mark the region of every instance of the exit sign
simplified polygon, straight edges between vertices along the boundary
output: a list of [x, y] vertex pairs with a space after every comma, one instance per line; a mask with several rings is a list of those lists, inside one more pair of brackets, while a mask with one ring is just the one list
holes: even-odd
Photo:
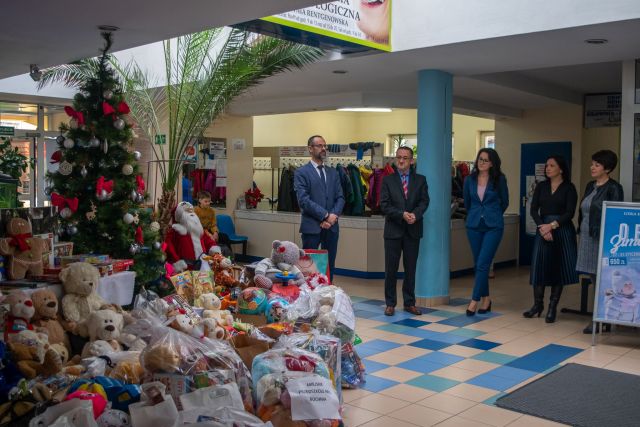
[[155, 144], [158, 145], [165, 145], [166, 143], [166, 135], [164, 134], [159, 134], [155, 136]]
[[14, 136], [15, 134], [15, 128], [10, 126], [0, 126], [0, 136]]

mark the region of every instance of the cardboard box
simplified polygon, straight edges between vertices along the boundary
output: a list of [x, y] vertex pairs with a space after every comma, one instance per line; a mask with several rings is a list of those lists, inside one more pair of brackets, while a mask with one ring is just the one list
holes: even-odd
[[64, 256], [60, 258], [60, 266], [65, 267], [70, 264], [77, 262], [86, 262], [94, 264], [102, 264], [110, 262], [110, 255], [90, 254], [81, 254], [83, 255]]
[[237, 313], [236, 312], [235, 317], [240, 320], [240, 322], [253, 324], [255, 326], [263, 326], [267, 324], [266, 316], [262, 314], [256, 315], [255, 315]]
[[256, 356], [269, 350], [272, 345], [268, 342], [244, 334], [235, 336], [231, 339], [231, 343], [237, 353], [243, 361], [249, 370], [251, 370], [253, 360]]

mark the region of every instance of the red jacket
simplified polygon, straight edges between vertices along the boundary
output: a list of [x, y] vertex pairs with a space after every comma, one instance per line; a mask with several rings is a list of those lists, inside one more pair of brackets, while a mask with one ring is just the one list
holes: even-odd
[[[217, 245], [216, 241], [211, 238], [209, 234], [204, 232], [199, 240], [194, 241], [191, 236], [184, 227], [174, 224], [169, 230], [165, 239], [166, 246], [167, 262], [174, 263], [179, 260], [194, 261], [198, 259], [201, 253], [207, 254], [211, 247]], [[196, 257], [196, 246], [199, 241], [199, 252]]]

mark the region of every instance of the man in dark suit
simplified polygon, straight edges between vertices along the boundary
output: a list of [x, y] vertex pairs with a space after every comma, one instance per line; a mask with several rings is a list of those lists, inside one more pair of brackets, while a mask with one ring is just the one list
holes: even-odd
[[410, 169], [414, 161], [412, 148], [408, 147], [400, 147], [396, 152], [396, 160], [397, 172], [383, 178], [380, 199], [380, 205], [382, 212], [385, 216], [384, 239], [385, 259], [385, 300], [386, 304], [385, 315], [390, 316], [394, 314], [397, 301], [396, 292], [397, 274], [401, 253], [403, 257], [404, 273], [403, 290], [404, 310], [415, 315], [422, 315], [420, 309], [416, 307], [415, 290], [415, 274], [420, 240], [423, 235], [423, 216], [429, 204], [428, 188], [425, 177]]
[[301, 219], [300, 232], [304, 249], [316, 249], [320, 246], [327, 251], [330, 271], [330, 280], [333, 281], [339, 233], [338, 219], [342, 212], [345, 202], [338, 174], [335, 169], [324, 165], [327, 147], [325, 140], [320, 135], [314, 135], [308, 139], [308, 148], [311, 158], [310, 162], [296, 171], [294, 177], [294, 188], [301, 211]]

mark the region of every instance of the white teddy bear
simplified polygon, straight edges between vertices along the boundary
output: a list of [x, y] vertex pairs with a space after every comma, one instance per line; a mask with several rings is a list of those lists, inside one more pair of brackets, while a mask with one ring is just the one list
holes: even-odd
[[62, 310], [64, 318], [69, 324], [68, 328], [74, 333], [78, 323], [88, 319], [91, 313], [100, 309], [103, 305], [107, 304], [97, 293], [97, 287], [99, 282], [100, 276], [98, 269], [89, 263], [81, 262], [71, 264], [60, 272], [60, 278], [63, 284], [65, 295], [62, 299]]

